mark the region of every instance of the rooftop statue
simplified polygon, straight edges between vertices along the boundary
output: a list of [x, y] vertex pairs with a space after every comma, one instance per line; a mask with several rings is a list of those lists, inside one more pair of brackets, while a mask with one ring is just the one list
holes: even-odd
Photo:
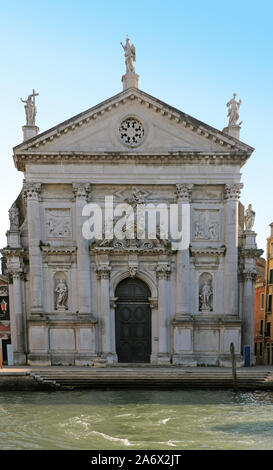
[[37, 110], [35, 104], [35, 96], [38, 96], [39, 94], [40, 93], [35, 93], [35, 91], [33, 88], [33, 92], [30, 96], [29, 94], [27, 100], [23, 100], [21, 97], [21, 101], [26, 104], [24, 105], [26, 116], [26, 125], [29, 126], [35, 126], [35, 120], [37, 112]]
[[125, 61], [126, 67], [126, 73], [135, 73], [135, 68], [133, 62], [137, 61], [136, 60], [136, 53], [135, 46], [130, 44], [130, 40], [127, 34], [126, 42], [124, 46], [121, 41], [120, 43], [124, 50]]
[[229, 107], [228, 113], [229, 121], [228, 126], [234, 126], [239, 125], [239, 127], [242, 123], [242, 120], [239, 124], [238, 122], [239, 118], [239, 110], [242, 100], [241, 102], [241, 98], [239, 101], [236, 101], [236, 92], [235, 94], [234, 92], [233, 97], [227, 104], [227, 107]]

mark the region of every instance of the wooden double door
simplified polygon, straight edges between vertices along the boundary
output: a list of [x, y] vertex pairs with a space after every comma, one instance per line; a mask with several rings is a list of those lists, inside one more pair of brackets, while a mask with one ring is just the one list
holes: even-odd
[[151, 314], [149, 301], [150, 293], [149, 289], [145, 283], [139, 279], [129, 278], [122, 281], [118, 286], [116, 290], [117, 304], [115, 316], [116, 350], [118, 358], [118, 362], [127, 363], [146, 363], [150, 362], [151, 348]]

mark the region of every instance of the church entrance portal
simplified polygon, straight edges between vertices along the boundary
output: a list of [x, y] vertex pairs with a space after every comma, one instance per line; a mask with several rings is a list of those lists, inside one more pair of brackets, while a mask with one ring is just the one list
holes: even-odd
[[150, 293], [149, 289], [145, 283], [139, 279], [129, 278], [120, 282], [117, 287], [115, 296], [118, 298], [115, 316], [116, 350], [118, 358], [118, 362], [127, 363], [146, 363], [150, 362], [151, 346], [151, 314], [149, 301]]

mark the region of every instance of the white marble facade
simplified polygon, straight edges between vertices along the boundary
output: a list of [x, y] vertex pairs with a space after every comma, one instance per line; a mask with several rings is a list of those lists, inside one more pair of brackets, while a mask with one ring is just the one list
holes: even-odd
[[[243, 345], [250, 345], [253, 349], [253, 304], [256, 258], [259, 254], [255, 242], [255, 232], [245, 230], [239, 216], [241, 182], [241, 169], [253, 151], [251, 147], [226, 133], [217, 130], [156, 99], [133, 86], [94, 107], [43, 133], [36, 135], [14, 148], [14, 160], [17, 170], [24, 172], [23, 188], [13, 206], [19, 211], [17, 223], [11, 223], [7, 247], [1, 251], [6, 256], [10, 279], [10, 304], [14, 357], [17, 364], [45, 365], [64, 364], [87, 365], [118, 362], [115, 317], [118, 300], [115, 289], [125, 278], [142, 280], [149, 287], [148, 310], [151, 320], [149, 362], [156, 364], [207, 365], [230, 365], [230, 343], [234, 342], [238, 365], [242, 365]], [[174, 252], [168, 244], [157, 240], [152, 242], [94, 243], [82, 237], [83, 208], [90, 200], [103, 207], [105, 195], [113, 195], [115, 205], [127, 201], [135, 190], [145, 203], [185, 204], [190, 212], [190, 227], [182, 226], [182, 230], [190, 230], [190, 247]]]

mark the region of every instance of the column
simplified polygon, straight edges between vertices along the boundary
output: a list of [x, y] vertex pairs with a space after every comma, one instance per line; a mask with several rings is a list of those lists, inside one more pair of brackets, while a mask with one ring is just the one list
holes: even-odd
[[157, 274], [158, 284], [158, 333], [159, 331], [158, 340], [159, 341], [158, 348], [158, 363], [170, 363], [169, 338], [169, 308], [168, 310], [169, 302], [169, 296], [168, 281], [171, 271], [169, 264], [165, 263], [159, 263], [156, 270]]
[[238, 202], [240, 195], [240, 191], [243, 186], [242, 182], [234, 184], [227, 184], [225, 187], [225, 243], [226, 249], [224, 273], [224, 287], [223, 298], [224, 296], [223, 313], [226, 315], [238, 315], [238, 238]]
[[86, 314], [91, 313], [91, 288], [90, 267], [89, 242], [83, 237], [82, 228], [84, 220], [82, 214], [83, 207], [87, 204], [90, 191], [90, 184], [77, 183], [73, 185], [73, 191], [75, 195], [76, 215], [76, 232], [77, 254], [77, 279], [78, 301], [78, 308], [79, 314]]
[[176, 318], [182, 315], [188, 315], [190, 312], [190, 267], [189, 248], [187, 245], [187, 239], [190, 243], [190, 201], [193, 184], [176, 184], [177, 196], [177, 202], [179, 206], [179, 211], [181, 214], [181, 205], [184, 216], [182, 220], [182, 240], [184, 240], [186, 246], [185, 246], [178, 250], [176, 257]]
[[43, 284], [42, 261], [42, 257], [40, 248], [41, 234], [40, 206], [39, 202], [39, 198], [41, 190], [41, 183], [31, 183], [25, 182], [23, 188], [25, 197], [27, 201], [28, 234], [29, 246], [29, 257], [30, 279], [31, 309], [31, 314], [39, 314], [43, 313]]
[[24, 316], [23, 304], [22, 291], [22, 279], [23, 273], [19, 271], [17, 272], [13, 272], [12, 276], [13, 280], [12, 292], [13, 294], [13, 310], [11, 313], [12, 318], [11, 327], [12, 342], [13, 346], [14, 356], [14, 363], [17, 365], [22, 365], [26, 363], [25, 339]]
[[101, 345], [100, 349], [102, 358], [103, 358], [108, 362], [113, 362], [115, 359], [115, 353], [112, 349], [112, 343], [111, 338], [114, 330], [111, 321], [110, 296], [110, 277], [111, 267], [107, 264], [102, 264], [96, 267], [96, 272], [100, 287], [99, 292], [99, 320], [101, 327]]

